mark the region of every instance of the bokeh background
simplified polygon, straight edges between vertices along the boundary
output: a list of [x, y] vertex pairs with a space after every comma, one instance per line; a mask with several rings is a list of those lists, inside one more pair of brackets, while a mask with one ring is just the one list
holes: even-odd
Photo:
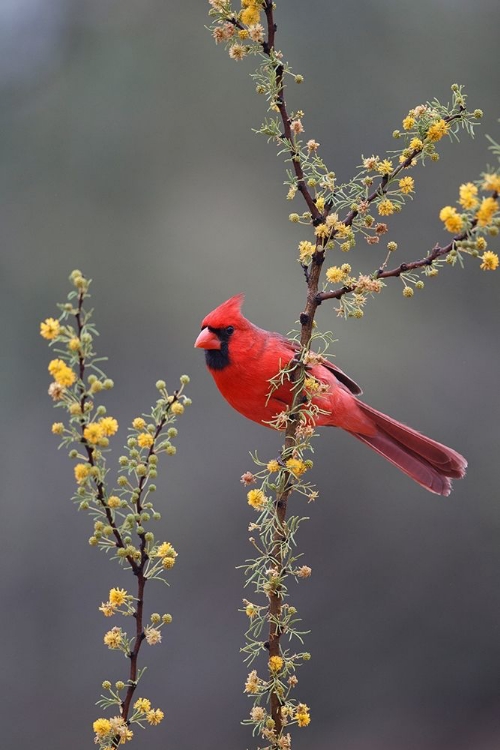
[[[160, 535], [172, 541], [180, 554], [168, 588], [150, 586], [148, 607], [175, 616], [160, 648], [144, 653], [150, 668], [139, 691], [165, 710], [165, 723], [136, 736], [137, 748], [250, 748], [258, 745], [239, 724], [251, 706], [241, 689], [247, 672], [239, 655], [246, 619], [237, 611], [245, 594], [238, 565], [250, 554], [247, 525], [253, 518], [238, 477], [251, 467], [250, 449], [267, 459], [277, 455], [281, 437], [242, 419], [221, 400], [193, 343], [203, 315], [232, 294], [246, 292], [246, 314], [260, 326], [287, 332], [298, 318], [306, 292], [294, 248], [308, 234], [286, 221], [292, 206], [284, 200], [283, 166], [273, 147], [251, 132], [264, 118], [264, 101], [253, 94], [252, 61], [231, 62], [204, 28], [208, 4], [200, 0], [2, 0], [0, 7], [0, 65], [2, 393], [2, 587], [1, 746], [57, 750], [90, 748], [101, 680], [122, 678], [127, 664], [101, 644], [106, 623], [97, 609], [112, 585], [129, 586], [131, 577], [87, 545], [91, 522], [68, 501], [73, 488], [72, 467], [49, 430], [56, 414], [47, 395], [49, 354], [38, 334], [39, 321], [53, 313], [68, 291], [67, 275], [77, 266], [92, 278], [100, 352], [109, 356], [108, 373], [117, 383], [105, 402], [122, 427], [115, 442], [118, 457], [130, 420], [156, 399], [155, 380], [190, 373], [193, 405], [181, 422], [177, 457], [162, 462], [158, 493], [164, 504]], [[498, 277], [470, 263], [465, 270], [447, 268], [411, 300], [403, 299], [397, 279], [368, 308], [364, 321], [340, 321], [328, 302], [319, 311], [319, 324], [334, 332], [336, 361], [364, 386], [366, 400], [466, 454], [471, 466], [449, 499], [430, 495], [347, 435], [327, 430], [316, 443], [314, 478], [322, 494], [313, 507], [294, 499], [294, 511], [311, 516], [299, 539], [313, 578], [291, 591], [310, 634], [306, 644], [314, 659], [300, 671], [297, 697], [312, 707], [312, 726], [296, 732], [295, 746], [324, 750], [492, 750], [500, 745], [500, 574]], [[465, 83], [472, 106], [486, 111], [476, 139], [441, 146], [442, 160], [417, 171], [417, 198], [392, 225], [401, 260], [418, 258], [445, 235], [436, 214], [441, 206], [455, 201], [459, 183], [476, 177], [489, 160], [484, 132], [499, 138], [498, 0], [287, 1], [278, 6], [279, 44], [305, 82], [289, 91], [290, 106], [305, 109], [306, 136], [320, 140], [323, 155], [342, 181], [350, 176], [364, 156], [392, 148], [391, 134], [409, 108], [433, 96], [447, 100], [452, 82]], [[349, 259], [357, 270], [374, 268], [382, 251], [361, 244]]]

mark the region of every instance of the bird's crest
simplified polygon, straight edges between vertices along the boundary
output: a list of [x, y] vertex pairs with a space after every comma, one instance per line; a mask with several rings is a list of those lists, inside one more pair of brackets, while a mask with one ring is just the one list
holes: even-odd
[[207, 315], [202, 322], [202, 327], [209, 326], [212, 328], [223, 328], [233, 323], [241, 321], [243, 317], [241, 312], [241, 308], [244, 300], [244, 294], [241, 293], [232, 297], [220, 305]]

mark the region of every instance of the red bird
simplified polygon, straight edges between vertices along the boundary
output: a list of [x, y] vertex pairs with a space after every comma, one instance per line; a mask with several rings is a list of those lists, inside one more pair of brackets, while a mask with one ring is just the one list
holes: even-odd
[[[270, 382], [297, 353], [297, 345], [279, 334], [266, 331], [255, 326], [242, 315], [241, 308], [244, 296], [240, 294], [229, 299], [206, 316], [202, 322], [202, 328], [194, 347], [205, 349], [206, 363], [220, 392], [233, 408], [251, 420], [266, 425], [292, 404], [291, 383], [285, 382], [271, 392]], [[451, 479], [464, 477], [467, 461], [462, 455], [363, 403], [356, 396], [362, 392], [359, 386], [337, 367], [325, 358], [309, 369], [310, 374], [328, 388], [313, 398], [313, 403], [322, 409], [314, 422], [319, 426], [326, 425], [342, 428], [384, 457], [422, 486], [436, 494], [449, 495], [452, 487]]]

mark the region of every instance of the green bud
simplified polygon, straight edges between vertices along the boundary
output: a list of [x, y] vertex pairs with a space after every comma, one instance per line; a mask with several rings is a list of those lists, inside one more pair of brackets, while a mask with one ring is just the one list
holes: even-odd
[[424, 283], [422, 280], [418, 280], [415, 284], [415, 288], [420, 290], [424, 288]]
[[104, 389], [109, 390], [113, 388], [114, 386], [114, 382], [112, 379], [106, 378], [103, 383], [103, 385]]
[[136, 449], [131, 449], [129, 454], [131, 459], [135, 459], [139, 458], [140, 454], [138, 450]]
[[115, 684], [115, 686], [116, 690], [120, 691], [124, 689], [125, 687], [125, 683], [121, 681], [117, 681]]
[[88, 542], [90, 546], [97, 546], [98, 542], [98, 540], [96, 536], [94, 535], [89, 538]]
[[151, 468], [149, 472], [149, 474], [150, 478], [155, 479], [157, 476], [157, 471], [155, 468]]
[[184, 398], [183, 403], [185, 407], [192, 405], [192, 400], [189, 398]]
[[79, 510], [86, 510], [89, 508], [89, 504], [87, 500], [83, 500], [79, 505]]
[[111, 687], [111, 682], [107, 680], [106, 680], [102, 682], [102, 688], [105, 690], [109, 690]]
[[163, 380], [158, 380], [156, 383], [156, 388], [159, 390], [164, 390], [166, 387], [166, 382]]
[[141, 520], [142, 522], [146, 522], [150, 521], [151, 517], [149, 513], [147, 512], [143, 512], [141, 515]]
[[154, 512], [153, 515], [153, 520], [155, 520], [157, 521], [161, 519], [161, 513], [157, 512]]
[[146, 465], [141, 463], [141, 464], [138, 465], [136, 469], [136, 472], [138, 476], [145, 476], [147, 473], [147, 469]]
[[296, 213], [291, 213], [289, 216], [289, 220], [293, 223], [298, 223], [300, 219], [299, 215]]
[[122, 466], [127, 466], [128, 464], [128, 458], [125, 456], [120, 456], [119, 459], [119, 465]]
[[392, 137], [396, 139], [400, 138], [401, 136], [401, 132], [398, 130], [394, 130], [392, 134]]
[[153, 533], [149, 531], [150, 532], [146, 532], [145, 537], [146, 541], [150, 543], [152, 543], [154, 540], [154, 535]]
[[451, 85], [451, 89], [453, 92], [457, 92], [459, 91], [459, 87], [458, 84], [455, 83]]
[[484, 114], [482, 110], [480, 109], [475, 109], [473, 115], [475, 119], [480, 119], [482, 118]]
[[127, 553], [126, 554], [126, 550], [123, 548], [118, 548], [117, 552], [117, 556], [120, 558], [125, 558]]
[[167, 435], [169, 438], [173, 438], [177, 436], [178, 432], [178, 430], [174, 427], [168, 428]]
[[304, 661], [309, 661], [311, 658], [311, 654], [307, 652], [303, 653], [302, 657]]
[[83, 487], [79, 487], [77, 491], [78, 496], [85, 496], [86, 492], [85, 488]]
[[301, 74], [297, 74], [295, 77], [295, 81], [298, 85], [299, 84], [303, 83], [304, 79], [302, 75]]
[[162, 616], [162, 620], [165, 624], [169, 624], [171, 623], [173, 619], [171, 615], [169, 614], [165, 614]]
[[156, 466], [158, 462], [158, 458], [155, 454], [151, 454], [149, 457], [148, 462], [149, 460], [150, 465], [155, 466]]
[[175, 455], [177, 451], [177, 449], [176, 447], [172, 445], [168, 445], [166, 448], [166, 451], [167, 455]]
[[152, 624], [156, 625], [160, 623], [161, 619], [161, 615], [160, 617], [159, 613], [153, 613], [150, 618], [152, 623]]
[[181, 376], [180, 379], [181, 384], [186, 385], [190, 382], [190, 380], [189, 376], [184, 374], [184, 375]]
[[137, 527], [136, 531], [138, 535], [141, 535], [145, 533], [145, 530], [143, 526], [137, 526]]
[[74, 459], [77, 458], [78, 454], [77, 450], [73, 449], [68, 454], [70, 459]]
[[[149, 487], [149, 492], [155, 492], [157, 488], [155, 484], [150, 484]], [[148, 504], [151, 508], [153, 507], [152, 504]], [[146, 504], [145, 507], [147, 507]]]
[[137, 441], [136, 438], [132, 437], [129, 437], [127, 441], [127, 445], [129, 448], [133, 448], [137, 445]]
[[105, 415], [107, 410], [106, 411], [106, 407], [103, 405], [99, 405], [96, 411], [96, 416], [98, 416], [100, 417]]

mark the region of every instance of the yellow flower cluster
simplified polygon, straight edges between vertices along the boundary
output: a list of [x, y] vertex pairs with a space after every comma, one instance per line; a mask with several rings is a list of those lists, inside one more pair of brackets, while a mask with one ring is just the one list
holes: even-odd
[[497, 254], [490, 251], [486, 251], [482, 256], [482, 262], [480, 266], [481, 270], [496, 270], [499, 265], [499, 258]]
[[482, 176], [484, 177], [484, 181], [482, 185], [483, 190], [488, 190], [496, 192], [500, 192], [500, 174], [490, 173], [486, 173]]
[[60, 325], [59, 321], [53, 318], [48, 318], [40, 324], [40, 335], [44, 338], [48, 340], [53, 340], [59, 335], [60, 331]]
[[299, 252], [299, 260], [306, 265], [310, 263], [312, 256], [316, 250], [316, 246], [312, 243], [308, 241], [301, 241], [298, 246]]
[[282, 657], [275, 655], [277, 656], [271, 656], [268, 663], [269, 669], [272, 673], [280, 672], [283, 667], [284, 661]]
[[119, 649], [122, 644], [123, 640], [123, 634], [120, 627], [114, 627], [104, 635], [103, 642], [107, 645], [109, 649]]
[[305, 727], [309, 725], [311, 721], [310, 715], [309, 711], [310, 711], [309, 707], [305, 704], [299, 703], [296, 710], [294, 717], [299, 727]]
[[395, 205], [390, 199], [385, 198], [379, 202], [377, 206], [378, 211], [379, 215], [384, 216], [392, 215], [396, 211]]
[[490, 224], [494, 214], [498, 211], [499, 207], [498, 201], [491, 196], [483, 199], [479, 208], [476, 215], [477, 221], [479, 226], [486, 226]]
[[101, 445], [105, 446], [108, 444], [107, 437], [114, 435], [118, 429], [118, 424], [117, 420], [111, 417], [105, 417], [96, 422], [90, 422], [84, 429], [83, 436], [88, 443], [95, 445]]
[[266, 501], [266, 497], [261, 489], [251, 489], [247, 494], [247, 501], [250, 506], [257, 510], [262, 509]]
[[301, 476], [307, 471], [307, 467], [305, 463], [301, 460], [295, 458], [291, 458], [286, 461], [286, 466], [289, 471], [297, 478]]
[[462, 184], [459, 189], [459, 202], [461, 206], [465, 209], [469, 209], [474, 208], [478, 205], [479, 201], [477, 197], [478, 192], [478, 188], [473, 183], [469, 182], [468, 183]]
[[142, 448], [148, 448], [152, 446], [154, 442], [154, 438], [149, 432], [144, 432], [139, 434], [137, 439], [138, 445]]
[[86, 480], [90, 474], [90, 466], [80, 463], [74, 467], [74, 472], [75, 478], [78, 484], [83, 484]]
[[51, 374], [57, 384], [63, 387], [70, 387], [76, 380], [76, 375], [70, 367], [68, 367], [64, 361], [60, 359], [54, 359], [49, 363], [48, 368], [49, 373]]
[[259, 687], [260, 681], [257, 675], [257, 670], [252, 670], [248, 675], [245, 685], [244, 692], [251, 694], [257, 694], [259, 691]]
[[260, 14], [262, 7], [260, 0], [242, 0], [241, 3], [243, 9], [240, 14], [240, 20], [243, 24], [248, 25], [253, 25], [258, 23], [260, 19]]
[[427, 135], [428, 139], [432, 142], [436, 142], [442, 139], [448, 132], [449, 128], [449, 124], [445, 122], [445, 120], [441, 118], [432, 124], [427, 131]]
[[143, 698], [139, 698], [135, 701], [134, 705], [134, 709], [141, 712], [142, 713], [146, 713], [151, 710], [151, 703], [149, 699]]
[[266, 467], [269, 472], [272, 473], [279, 471], [280, 467], [279, 463], [276, 459], [272, 459], [267, 463], [267, 467]]
[[165, 542], [160, 544], [154, 556], [161, 558], [163, 567], [166, 569], [171, 569], [174, 565], [178, 554], [174, 548], [171, 543]]
[[414, 191], [414, 179], [410, 176], [406, 176], [399, 180], [399, 185], [400, 189], [403, 194], [409, 194]]
[[456, 234], [462, 230], [463, 226], [463, 219], [458, 213], [456, 208], [450, 206], [446, 206], [441, 209], [439, 216], [440, 220], [444, 223], [446, 229], [450, 232]]

